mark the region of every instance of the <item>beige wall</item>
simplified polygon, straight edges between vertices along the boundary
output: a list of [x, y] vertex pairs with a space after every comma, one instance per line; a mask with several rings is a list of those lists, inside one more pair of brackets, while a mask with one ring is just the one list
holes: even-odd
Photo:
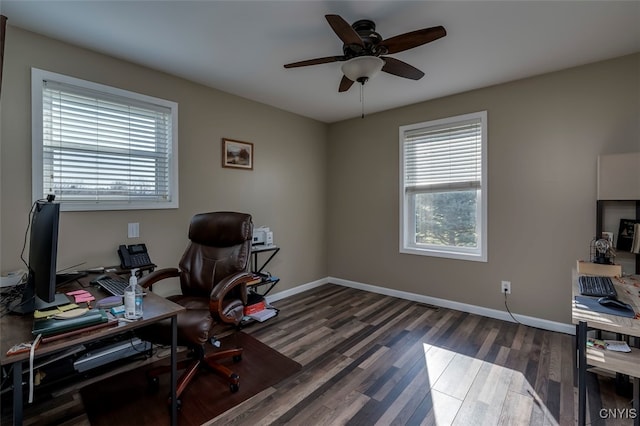
[[[275, 242], [283, 248], [267, 269], [282, 278], [277, 290], [283, 290], [327, 276], [325, 228], [326, 182], [326, 124], [303, 117], [54, 40], [8, 25], [7, 33], [2, 94], [1, 125], [1, 269], [3, 273], [21, 267], [19, 257], [31, 202], [31, 143], [30, 68], [35, 67], [178, 102], [179, 106], [179, 151], [180, 207], [175, 210], [87, 212], [61, 212], [58, 269], [84, 262], [83, 267], [101, 266], [118, 263], [116, 249], [119, 244], [145, 242], [148, 246], [152, 260], [160, 266], [175, 266], [186, 245], [189, 219], [194, 213], [221, 210], [236, 210], [252, 214], [255, 226], [266, 225], [274, 231]], [[221, 168], [221, 137], [254, 142], [255, 160], [253, 171], [226, 169]], [[127, 239], [127, 222], [140, 222], [140, 239]]]
[[[504, 311], [504, 300], [499, 290], [501, 279], [513, 282], [508, 306], [516, 313], [562, 322], [570, 323], [570, 277], [577, 258], [588, 258], [590, 241], [595, 231], [596, 161], [598, 154], [640, 151], [640, 55], [634, 55], [421, 103], [331, 125], [329, 130], [328, 175], [328, 251], [330, 276]], [[482, 110], [488, 110], [488, 230], [489, 262], [484, 263], [399, 254], [399, 155], [398, 126]]]
[[[31, 199], [30, 70], [32, 66], [175, 101], [180, 107], [180, 209], [159, 211], [62, 212], [59, 268], [86, 261], [86, 267], [117, 263], [116, 246], [122, 243], [147, 242], [153, 260], [161, 266], [174, 266], [185, 245], [188, 220], [195, 212], [238, 209], [252, 214], [256, 225], [270, 225], [282, 250], [269, 269], [282, 278], [278, 292], [329, 276], [500, 310], [504, 308], [499, 281], [512, 280], [511, 310], [517, 313], [569, 323], [570, 273], [576, 259], [586, 257], [595, 225], [596, 159], [599, 154], [640, 151], [640, 55], [625, 57], [444, 98], [328, 125], [8, 26], [0, 126], [1, 147], [0, 248], [2, 273], [20, 267], [19, 255]], [[399, 254], [398, 249], [398, 126], [481, 110], [489, 111], [489, 263], [481, 263]], [[220, 168], [221, 136], [255, 142], [255, 170], [251, 172]], [[614, 227], [619, 215], [630, 215], [628, 206], [617, 206], [604, 222]], [[140, 222], [141, 238], [126, 239], [127, 222]]]

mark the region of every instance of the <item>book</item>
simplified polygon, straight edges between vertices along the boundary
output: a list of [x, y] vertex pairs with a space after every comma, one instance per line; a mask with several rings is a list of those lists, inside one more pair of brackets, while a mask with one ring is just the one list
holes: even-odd
[[261, 283], [263, 278], [260, 275], [254, 274], [250, 280], [245, 283], [248, 287], [249, 286]]
[[[622, 251], [631, 252], [634, 244], [634, 237], [636, 234], [635, 230], [636, 228], [636, 224], [640, 223], [640, 220], [630, 219], [620, 219], [619, 231], [616, 249]], [[640, 241], [636, 244], [640, 245]]]
[[247, 315], [248, 317], [255, 320], [259, 322], [262, 322], [277, 315], [278, 311], [275, 309], [268, 308], [261, 311], [254, 313], [250, 315]]
[[266, 304], [264, 300], [262, 300], [253, 304], [245, 306], [244, 309], [244, 315], [249, 316], [256, 314], [266, 308]]
[[94, 309], [89, 311], [78, 317], [67, 319], [57, 319], [53, 318], [49, 319], [40, 319], [34, 320], [32, 332], [33, 335], [41, 334], [44, 336], [48, 336], [78, 329], [101, 323], [107, 322], [108, 318], [105, 312], [101, 310]]
[[625, 341], [603, 340], [592, 338], [587, 338], [587, 347], [594, 347], [600, 349], [604, 349], [619, 352], [632, 352], [628, 345]]

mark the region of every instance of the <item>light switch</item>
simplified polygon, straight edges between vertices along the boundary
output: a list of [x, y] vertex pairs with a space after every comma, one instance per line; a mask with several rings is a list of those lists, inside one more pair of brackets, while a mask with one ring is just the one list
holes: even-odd
[[139, 223], [128, 223], [128, 238], [138, 238], [139, 236]]

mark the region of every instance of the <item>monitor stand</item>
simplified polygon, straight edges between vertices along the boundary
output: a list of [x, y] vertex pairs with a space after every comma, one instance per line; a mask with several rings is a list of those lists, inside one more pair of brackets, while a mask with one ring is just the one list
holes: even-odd
[[32, 296], [27, 300], [24, 299], [18, 300], [9, 308], [11, 313], [23, 315], [32, 313], [36, 310], [45, 310], [54, 308], [58, 306], [65, 305], [72, 303], [65, 294], [57, 293], [56, 292], [54, 302], [45, 302], [36, 296]]
[[45, 302], [36, 296], [35, 301], [35, 310], [45, 310], [55, 308], [55, 307], [70, 304], [71, 302], [68, 297], [64, 294], [60, 293], [56, 293], [55, 298], [53, 302]]

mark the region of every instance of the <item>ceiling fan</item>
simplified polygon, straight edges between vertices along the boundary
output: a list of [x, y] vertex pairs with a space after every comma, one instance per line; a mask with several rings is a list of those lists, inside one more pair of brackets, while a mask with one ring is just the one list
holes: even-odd
[[424, 75], [422, 71], [400, 60], [385, 55], [397, 53], [420, 46], [446, 36], [446, 30], [441, 26], [422, 29], [399, 35], [385, 40], [375, 30], [375, 23], [369, 19], [358, 20], [350, 26], [340, 15], [330, 14], [325, 16], [330, 26], [343, 43], [343, 55], [318, 58], [296, 62], [284, 65], [285, 68], [293, 68], [334, 62], [345, 61], [342, 67], [343, 77], [339, 85], [339, 92], [347, 91], [356, 81], [363, 85], [367, 80], [380, 71], [408, 79], [417, 80], [421, 79]]

